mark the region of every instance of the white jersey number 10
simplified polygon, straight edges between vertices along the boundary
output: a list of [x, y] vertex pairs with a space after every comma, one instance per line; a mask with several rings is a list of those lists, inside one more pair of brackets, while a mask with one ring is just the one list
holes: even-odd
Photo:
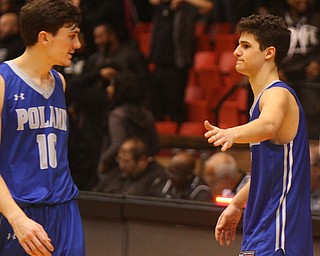
[[39, 152], [40, 164], [40, 169], [48, 169], [49, 165], [52, 169], [57, 167], [57, 162], [56, 147], [57, 137], [55, 134], [51, 133], [47, 135], [47, 138], [45, 134], [41, 134], [37, 135], [37, 140]]

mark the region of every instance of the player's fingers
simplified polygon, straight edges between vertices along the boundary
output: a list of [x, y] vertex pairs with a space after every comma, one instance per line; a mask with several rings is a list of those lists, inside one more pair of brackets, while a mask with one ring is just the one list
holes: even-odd
[[46, 246], [45, 246], [39, 241], [35, 242], [35, 244], [36, 248], [32, 251], [35, 252], [37, 252], [37, 255], [49, 256], [53, 255], [51, 253]]
[[28, 255], [35, 255], [32, 251], [30, 247], [28, 246], [27, 242], [22, 242], [21, 245], [25, 251]]
[[209, 130], [211, 131], [207, 131], [204, 135], [204, 136], [207, 140], [208, 138], [208, 142], [211, 143], [211, 142], [209, 142], [210, 139], [211, 140], [213, 139], [211, 138], [217, 134], [217, 131], [215, 130]]
[[25, 240], [21, 242], [21, 245], [26, 252], [27, 253], [30, 255], [43, 256], [52, 256], [51, 251], [53, 251], [53, 247], [50, 241], [51, 241], [45, 234], [43, 239], [42, 237], [42, 240], [36, 236], [33, 238], [29, 240]]
[[223, 228], [220, 233], [219, 242], [221, 246], [224, 246], [225, 244], [225, 231]]
[[36, 240], [36, 246], [37, 246], [42, 249], [40, 250], [43, 252], [48, 252], [46, 251], [52, 252], [54, 249], [53, 245], [51, 244], [51, 240], [48, 236], [48, 235], [45, 230], [44, 230], [42, 226], [40, 226], [40, 230], [37, 234], [37, 235], [38, 240]]
[[204, 126], [208, 131], [213, 129], [214, 127], [214, 126], [210, 124], [208, 120], [205, 120], [204, 122]]
[[230, 148], [230, 143], [228, 142], [226, 142], [222, 144], [222, 146], [221, 151], [224, 152], [229, 148]]
[[38, 255], [50, 256], [52, 255], [51, 253], [54, 249], [52, 243], [51, 245], [51, 240], [47, 237], [36, 239], [34, 242], [34, 243], [36, 247], [37, 252], [42, 253]]
[[219, 138], [217, 137], [216, 141], [212, 144], [215, 146], [220, 146], [221, 145], [222, 146], [226, 143], [224, 138]]
[[25, 241], [22, 245], [26, 252], [30, 255], [40, 256], [44, 256], [46, 254], [44, 254], [40, 251], [38, 249], [35, 245], [31, 240], [26, 240], [28, 241]]
[[216, 226], [215, 231], [215, 237], [216, 241], [219, 241], [220, 239], [221, 232]]
[[231, 234], [230, 230], [226, 230], [225, 233], [225, 241], [226, 245], [230, 245], [231, 241]]
[[231, 233], [231, 240], [234, 241], [236, 240], [236, 230], [233, 230]]

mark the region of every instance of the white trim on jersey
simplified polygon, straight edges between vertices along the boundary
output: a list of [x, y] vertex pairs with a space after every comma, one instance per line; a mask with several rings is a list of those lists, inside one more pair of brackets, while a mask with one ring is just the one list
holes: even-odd
[[[282, 195], [279, 201], [279, 205], [276, 212], [276, 237], [275, 252], [281, 248], [284, 252], [285, 250], [285, 237], [286, 217], [287, 217], [286, 213], [286, 209], [287, 195], [289, 192], [291, 188], [292, 182], [292, 178], [293, 156], [293, 141], [290, 142], [289, 150], [287, 144], [284, 145], [284, 158], [283, 181], [283, 190]], [[288, 159], [289, 161], [289, 167], [288, 164]]]

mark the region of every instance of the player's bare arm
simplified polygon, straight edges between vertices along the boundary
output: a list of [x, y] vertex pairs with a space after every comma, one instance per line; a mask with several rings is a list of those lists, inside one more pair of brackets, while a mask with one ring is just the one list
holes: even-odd
[[235, 143], [247, 143], [260, 142], [266, 140], [270, 140], [275, 143], [280, 144], [288, 142], [294, 138], [297, 129], [298, 119], [294, 117], [296, 111], [298, 111], [296, 102], [290, 92], [282, 88], [275, 87], [265, 91], [261, 97], [260, 104], [260, 109], [261, 113], [258, 119], [243, 125], [227, 129], [221, 129], [212, 125], [207, 121], [205, 121], [205, 128], [208, 130], [205, 134], [205, 138], [207, 138], [209, 143], [213, 144], [215, 146], [222, 146], [221, 150], [224, 151], [231, 147]]
[[[29, 255], [41, 255], [50, 256], [54, 248], [53, 247], [47, 234], [43, 229], [41, 225], [28, 218], [18, 205], [15, 202], [12, 197], [6, 184], [1, 175], [0, 176], [0, 212], [7, 218], [9, 222], [12, 226], [17, 237], [21, 245], [24, 249]], [[5, 86], [2, 76], [0, 76], [0, 116], [2, 115], [2, 111], [3, 107]], [[1, 119], [0, 117], [0, 137], [1, 135]]]

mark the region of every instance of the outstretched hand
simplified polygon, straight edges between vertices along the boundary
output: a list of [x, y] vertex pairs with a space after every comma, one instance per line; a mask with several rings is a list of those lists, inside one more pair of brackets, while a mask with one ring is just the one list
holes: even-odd
[[222, 213], [219, 218], [215, 229], [215, 235], [216, 241], [218, 241], [219, 242], [221, 246], [228, 245], [230, 245], [231, 241], [234, 241], [236, 238], [236, 228], [241, 218], [242, 214], [242, 210], [233, 205], [229, 205]]
[[234, 141], [234, 136], [233, 132], [230, 131], [230, 129], [221, 129], [211, 124], [206, 120], [204, 123], [204, 125], [207, 130], [207, 131], [204, 135], [204, 136], [208, 141], [208, 143], [212, 144], [215, 146], [221, 146], [221, 151], [225, 151], [233, 145]]
[[53, 245], [51, 244], [51, 240], [45, 231], [42, 226], [26, 216], [23, 218], [19, 218], [12, 224], [15, 234], [24, 250], [30, 255], [39, 256], [51, 256], [54, 249]]

